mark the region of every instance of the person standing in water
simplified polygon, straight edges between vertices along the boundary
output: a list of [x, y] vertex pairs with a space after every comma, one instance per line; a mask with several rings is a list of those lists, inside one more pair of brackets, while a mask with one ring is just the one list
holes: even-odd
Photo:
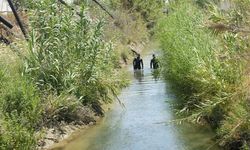
[[134, 57], [133, 64], [134, 70], [138, 70], [143, 69], [143, 61], [140, 57], [140, 55], [139, 53], [135, 59]]
[[151, 59], [150, 66], [151, 70], [153, 68], [154, 69], [158, 69], [159, 67], [159, 62], [155, 55], [156, 54], [153, 54], [153, 58]]

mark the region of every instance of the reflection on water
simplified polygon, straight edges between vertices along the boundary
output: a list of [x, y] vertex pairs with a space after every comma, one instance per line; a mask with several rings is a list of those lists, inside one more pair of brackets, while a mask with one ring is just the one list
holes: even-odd
[[[123, 109], [117, 103], [113, 109], [107, 112], [105, 117], [100, 124], [90, 129], [84, 134], [67, 145], [62, 149], [69, 150], [204, 150], [214, 144], [212, 140], [214, 135], [209, 128], [200, 127], [188, 124], [178, 125], [165, 123], [175, 119], [174, 115], [169, 103], [174, 101], [174, 95], [169, 94], [170, 88], [160, 77], [159, 71], [147, 68], [139, 71], [135, 71], [135, 73], [131, 67], [131, 75], [135, 75], [132, 83], [128, 88], [124, 89], [119, 97], [125, 105], [127, 109]], [[150, 56], [143, 61], [147, 63], [150, 59]], [[215, 150], [218, 148], [214, 147], [211, 149]]]
[[[135, 70], [134, 73], [134, 77], [137, 81], [138, 80], [139, 83], [143, 81], [144, 75], [144, 70]], [[152, 78], [156, 81], [160, 79], [160, 76], [161, 74], [159, 69], [151, 69], [151, 74]]]
[[144, 75], [143, 70], [135, 70], [134, 73], [134, 78], [138, 80], [139, 83], [142, 82]]
[[156, 81], [160, 79], [160, 74], [161, 76], [160, 69], [153, 69], [151, 74], [152, 76]]

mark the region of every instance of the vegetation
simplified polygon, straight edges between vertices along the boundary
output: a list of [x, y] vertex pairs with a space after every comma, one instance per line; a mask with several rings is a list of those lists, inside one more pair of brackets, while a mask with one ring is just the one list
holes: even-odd
[[164, 6], [164, 1], [162, 0], [152, 1], [148, 1], [146, 2], [142, 0], [109, 0], [110, 5], [114, 8], [123, 6], [122, 7], [130, 11], [131, 12], [136, 12], [140, 13], [140, 14], [146, 22], [154, 22], [158, 17], [159, 19], [159, 15], [161, 15], [163, 10], [162, 9]]
[[126, 86], [127, 82], [123, 72], [119, 70], [115, 60], [120, 60], [114, 50], [111, 42], [105, 40], [103, 34], [103, 29], [104, 21], [92, 20], [86, 15], [84, 4], [81, 8], [80, 14], [77, 17], [73, 10], [62, 5], [58, 4], [56, 0], [41, 0], [37, 1], [29, 1], [26, 6], [29, 10], [30, 16], [29, 21], [30, 37], [27, 44], [13, 46], [13, 51], [6, 47], [4, 49], [4, 54], [0, 55], [4, 59], [0, 66], [0, 129], [0, 149], [35, 149], [38, 137], [35, 133], [44, 126], [49, 126], [61, 121], [68, 122], [76, 121], [77, 113], [76, 109], [85, 105], [90, 106], [95, 106], [112, 101], [122, 87]]
[[[144, 46], [150, 41], [150, 38], [153, 33], [153, 28], [155, 23], [161, 14], [163, 3], [163, 1], [142, 1], [132, 0], [134, 1], [126, 0], [108, 0], [100, 1], [101, 3], [109, 12], [115, 18], [111, 18], [107, 13], [102, 13], [104, 12], [100, 7], [96, 7], [96, 4], [91, 1], [86, 2], [87, 1], [82, 1], [76, 0], [74, 3], [78, 5], [85, 2], [88, 6], [91, 11], [89, 12], [92, 17], [101, 19], [105, 18], [104, 33], [106, 39], [112, 40], [114, 47], [116, 51], [117, 55], [121, 56], [122, 60], [119, 62], [125, 64], [132, 61], [130, 56], [133, 56], [135, 52], [139, 53], [143, 51]], [[142, 11], [146, 10], [148, 11], [148, 17], [144, 18]], [[131, 1], [134, 5], [128, 5]], [[141, 9], [136, 9], [141, 6]], [[78, 7], [75, 4], [74, 7]]]
[[[125, 74], [120, 70], [122, 58], [126, 64], [130, 49], [139, 53], [143, 46], [155, 32], [161, 44], [163, 55], [161, 64], [165, 78], [171, 82], [175, 91], [180, 98], [179, 113], [186, 116], [181, 120], [199, 123], [210, 123], [217, 134], [218, 143], [228, 149], [249, 149], [250, 145], [249, 78], [250, 66], [249, 35], [249, 18], [250, 4], [249, 0], [235, 0], [231, 2], [231, 8], [219, 8], [221, 0], [170, 0], [167, 9], [163, 0], [154, 1], [132, 0], [106, 0], [102, 1], [115, 18], [111, 18], [89, 1], [76, 0], [68, 7], [55, 0], [29, 0], [25, 1], [14, 1], [17, 7], [27, 9], [29, 14], [27, 23], [30, 35], [28, 43], [20, 41], [9, 48], [1, 45], [0, 64], [0, 149], [36, 149], [37, 140], [41, 138], [37, 133], [44, 126], [52, 126], [61, 121], [71, 123], [82, 117], [78, 114], [79, 108], [91, 107], [99, 111], [101, 103], [110, 103], [115, 97], [121, 88], [127, 85]], [[158, 76], [158, 71], [152, 74]]]
[[[41, 131], [43, 127], [49, 127], [54, 126], [63, 122], [76, 124], [84, 120], [84, 114], [79, 114], [82, 108], [89, 107], [93, 108], [98, 113], [102, 113], [100, 107], [101, 103], [107, 103], [111, 102], [119, 92], [120, 89], [128, 84], [126, 78], [125, 74], [120, 68], [121, 63], [120, 59], [127, 61], [130, 49], [127, 45], [139, 47], [147, 42], [148, 38], [147, 24], [143, 15], [138, 11], [131, 12], [126, 8], [119, 4], [115, 6], [110, 4], [114, 2], [107, 3], [114, 11], [116, 17], [113, 21], [98, 8], [91, 3], [86, 1], [76, 1], [71, 5], [76, 9], [74, 10], [60, 3], [56, 0], [30, 0], [26, 1], [13, 1], [19, 10], [27, 10], [27, 20], [25, 20], [30, 34], [28, 42], [20, 41], [8, 47], [1, 45], [2, 51], [0, 55], [0, 125], [0, 149], [35, 149], [37, 145], [37, 141], [42, 138], [38, 131]], [[88, 8], [92, 8], [91, 12]], [[106, 23], [103, 18], [108, 21]]]
[[[230, 148], [237, 149], [249, 149], [249, 144], [250, 130], [248, 90], [250, 86], [246, 84], [248, 78], [246, 60], [243, 56], [249, 52], [248, 39], [244, 36], [237, 32], [231, 32], [231, 28], [223, 28], [219, 30], [215, 27], [221, 26], [222, 20], [230, 24], [230, 27], [240, 28], [240, 24], [244, 24], [243, 20], [246, 19], [242, 13], [239, 13], [240, 8], [226, 11], [223, 16], [227, 16], [232, 20], [224, 19], [218, 14], [223, 14], [214, 4], [210, 5], [199, 1], [180, 1], [170, 3], [171, 13], [167, 17], [162, 19], [158, 26], [158, 36], [161, 42], [163, 53], [164, 76], [173, 84], [174, 88], [178, 93], [182, 101], [179, 112], [188, 116], [183, 120], [202, 123], [205, 121], [209, 122], [216, 130], [219, 140], [220, 145]], [[236, 1], [235, 5], [239, 6]], [[227, 23], [225, 26], [229, 26]]]

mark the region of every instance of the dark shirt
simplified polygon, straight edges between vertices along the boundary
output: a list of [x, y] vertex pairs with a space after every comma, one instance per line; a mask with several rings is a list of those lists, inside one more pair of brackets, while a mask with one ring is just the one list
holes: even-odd
[[134, 59], [133, 62], [134, 69], [143, 69], [143, 60], [142, 59], [137, 57], [137, 58]]
[[152, 58], [154, 59], [151, 59], [150, 66], [150, 68], [157, 69], [159, 68], [158, 60], [156, 58]]

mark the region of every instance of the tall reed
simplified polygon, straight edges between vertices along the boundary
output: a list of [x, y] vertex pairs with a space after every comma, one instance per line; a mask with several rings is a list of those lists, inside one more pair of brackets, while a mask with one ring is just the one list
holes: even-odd
[[25, 73], [30, 75], [30, 76], [41, 90], [46, 90], [53, 91], [59, 94], [64, 91], [67, 91], [74, 94], [85, 103], [88, 102], [102, 100], [107, 101], [109, 100], [108, 95], [118, 89], [122, 80], [118, 78], [119, 74], [115, 69], [114, 62], [116, 59], [111, 43], [104, 41], [102, 32], [103, 22], [101, 21], [90, 19], [85, 13], [83, 5], [81, 8], [80, 14], [76, 15], [74, 11], [59, 4], [54, 0], [44, 0], [32, 4], [32, 6], [36, 8], [33, 13], [34, 15], [31, 19], [32, 32], [31, 36], [29, 52]]
[[[177, 1], [171, 3], [170, 9], [171, 11], [170, 15], [160, 21], [158, 28], [158, 36], [161, 42], [163, 54], [163, 64], [164, 74], [167, 80], [171, 82], [178, 94], [181, 100], [181, 108], [180, 112], [187, 115], [184, 120], [195, 122], [202, 122], [207, 121], [218, 130], [218, 134], [221, 138], [221, 144], [225, 146], [227, 142], [239, 140], [236, 136], [241, 137], [249, 131], [249, 112], [246, 107], [247, 103], [247, 97], [243, 86], [245, 69], [245, 62], [239, 59], [239, 55], [244, 49], [243, 47], [237, 46], [237, 36], [231, 33], [227, 32], [222, 36], [218, 36], [212, 31], [205, 27], [205, 23], [207, 15], [192, 2]], [[241, 139], [242, 144], [245, 139]]]

